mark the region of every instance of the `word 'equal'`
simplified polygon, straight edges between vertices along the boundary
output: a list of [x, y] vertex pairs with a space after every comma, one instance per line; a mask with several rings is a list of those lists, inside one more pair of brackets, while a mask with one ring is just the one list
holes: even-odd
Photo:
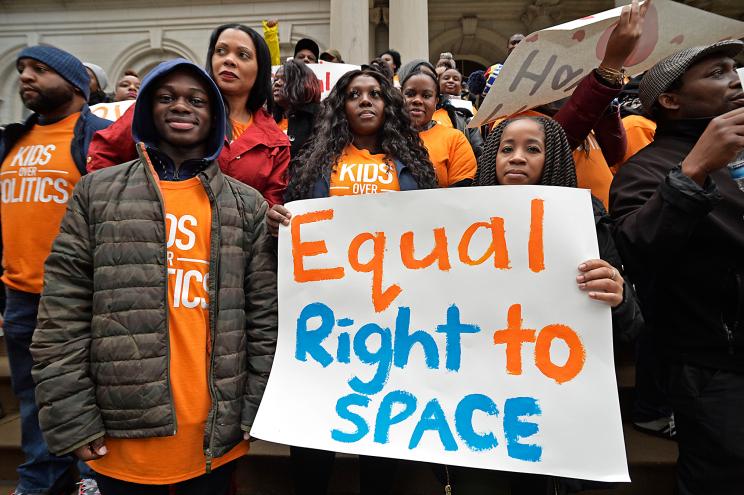
[[[372, 301], [376, 312], [385, 311], [402, 291], [400, 285], [394, 283], [383, 289], [383, 270], [387, 241], [386, 232], [362, 232], [353, 238], [348, 247], [349, 266], [357, 273], [372, 273]], [[507, 270], [511, 268], [505, 233], [503, 217], [492, 217], [487, 221], [476, 222], [467, 227], [461, 236], [457, 246], [458, 259], [463, 265], [474, 266], [481, 265], [491, 258], [495, 269]], [[303, 241], [301, 237], [301, 225], [334, 220], [334, 209], [327, 209], [293, 216], [290, 229], [294, 274], [294, 280], [299, 283], [314, 282], [344, 278], [346, 269], [342, 266], [310, 269], [305, 267], [304, 258], [329, 253], [324, 240]], [[435, 264], [441, 271], [450, 271], [451, 265], [448, 236], [445, 227], [433, 228], [434, 248], [423, 257], [416, 257], [413, 231], [403, 232], [399, 243], [401, 260], [404, 267], [411, 270], [427, 268]], [[530, 270], [536, 273], [545, 270], [543, 234], [544, 203], [543, 199], [532, 199], [528, 249], [528, 263]], [[470, 246], [474, 235], [481, 229], [490, 232], [491, 240], [486, 250], [478, 257], [472, 257]], [[369, 242], [372, 247], [372, 258], [365, 262], [360, 261], [360, 251]]]

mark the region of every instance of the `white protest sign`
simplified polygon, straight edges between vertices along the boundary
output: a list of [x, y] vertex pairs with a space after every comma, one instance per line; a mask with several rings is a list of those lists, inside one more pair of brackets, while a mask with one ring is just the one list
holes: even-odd
[[[470, 126], [475, 127], [569, 96], [582, 78], [599, 65], [603, 57], [609, 37], [621, 13], [621, 6], [598, 14], [541, 30], [530, 35], [516, 47], [506, 61]], [[654, 0], [647, 12], [639, 44], [627, 61], [626, 69], [629, 75], [641, 74], [666, 57], [687, 47], [710, 44], [725, 39], [744, 38], [744, 22], [717, 15], [679, 3], [666, 0]]]
[[449, 98], [448, 100], [454, 107], [463, 109], [467, 110], [472, 114], [476, 114], [475, 109], [473, 104], [470, 100], [454, 98]]
[[[359, 65], [331, 63], [320, 63], [318, 64], [306, 64], [315, 74], [320, 82], [322, 91], [321, 100], [326, 98], [339, 79], [345, 74], [352, 71], [361, 69]], [[282, 66], [272, 66], [272, 74], [274, 74]]]
[[268, 441], [327, 450], [501, 470], [539, 473], [608, 481], [629, 481], [613, 363], [610, 308], [579, 291], [575, 280], [579, 263], [598, 257], [595, 227], [588, 190], [541, 186], [497, 186], [352, 196], [294, 202], [286, 205], [293, 214], [291, 226], [281, 228], [279, 240], [279, 340], [272, 371], [251, 435]]
[[112, 121], [116, 121], [134, 104], [136, 100], [125, 100], [125, 101], [106, 103], [100, 103], [90, 107], [91, 112], [99, 117]]

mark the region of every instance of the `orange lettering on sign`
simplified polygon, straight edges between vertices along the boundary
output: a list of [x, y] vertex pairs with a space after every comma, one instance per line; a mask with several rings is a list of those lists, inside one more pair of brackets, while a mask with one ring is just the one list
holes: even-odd
[[401, 259], [404, 265], [410, 269], [419, 269], [428, 267], [437, 262], [440, 270], [447, 271], [451, 269], [451, 266], [448, 253], [448, 242], [445, 229], [440, 227], [433, 230], [435, 243], [433, 248], [430, 253], [423, 258], [419, 260], [415, 258], [414, 235], [412, 231], [405, 232], [401, 237], [400, 244]]
[[305, 269], [303, 261], [303, 258], [307, 256], [316, 256], [328, 252], [325, 241], [315, 241], [301, 242], [300, 228], [303, 224], [329, 220], [333, 219], [334, 211], [330, 209], [319, 211], [311, 212], [294, 216], [291, 222], [291, 239], [294, 270], [294, 278], [296, 282], [309, 282], [325, 280], [340, 279], [344, 277], [344, 271], [343, 267], [312, 269]]
[[[401, 292], [400, 285], [394, 284], [383, 291], [383, 271], [386, 237], [384, 232], [378, 232], [374, 234], [368, 232], [364, 232], [356, 236], [351, 242], [349, 246], [348, 255], [349, 262], [352, 268], [358, 272], [363, 273], [372, 273], [372, 300], [376, 312], [380, 312], [386, 309]], [[373, 245], [373, 254], [371, 259], [365, 263], [359, 262], [359, 251], [362, 245], [368, 241], [372, 241]]]
[[531, 216], [530, 231], [528, 245], [529, 269], [536, 273], [545, 270], [544, 257], [543, 232], [544, 210], [544, 200], [534, 198], [531, 202]]
[[[544, 327], [539, 333], [535, 347], [535, 363], [539, 370], [546, 376], [553, 379], [560, 384], [571, 380], [577, 376], [583, 368], [586, 356], [584, 347], [578, 335], [569, 327], [565, 325], [555, 324]], [[562, 339], [567, 345], [569, 349], [569, 355], [566, 363], [562, 366], [558, 366], [551, 361], [550, 350], [553, 340], [557, 338]]]
[[507, 328], [500, 330], [494, 331], [494, 344], [506, 344], [506, 365], [507, 373], [514, 375], [520, 375], [522, 372], [522, 358], [521, 356], [522, 344], [526, 342], [535, 342], [535, 329], [522, 329], [521, 304], [513, 304], [508, 308], [507, 323]]
[[[500, 269], [510, 269], [504, 226], [504, 220], [500, 217], [491, 217], [490, 222], [478, 222], [471, 225], [467, 228], [462, 237], [458, 246], [458, 250], [460, 259], [465, 264], [473, 266], [482, 264], [492, 255], [494, 259], [494, 267]], [[470, 256], [469, 251], [470, 243], [475, 232], [482, 228], [490, 228], [492, 237], [490, 245], [483, 256], [474, 261]]]

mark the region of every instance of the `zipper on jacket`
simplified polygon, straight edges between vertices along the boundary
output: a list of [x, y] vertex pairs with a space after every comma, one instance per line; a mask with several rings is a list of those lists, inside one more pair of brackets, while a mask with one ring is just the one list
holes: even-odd
[[[728, 351], [729, 355], [733, 355], [735, 353], [734, 346], [734, 338], [732, 330], [730, 330], [728, 326], [724, 323], [724, 327], [726, 331], [727, 335], [728, 345]], [[738, 321], [734, 321], [734, 327], [735, 329], [738, 325]]]
[[[215, 426], [217, 418], [217, 395], [215, 390], [213, 373], [214, 365], [214, 353], [218, 299], [217, 290], [219, 278], [220, 252], [219, 237], [212, 234], [210, 244], [210, 275], [209, 328], [211, 343], [211, 350], [209, 358], [210, 364], [207, 377], [209, 391], [211, 399], [210, 423], [207, 428], [209, 432], [209, 439], [207, 448], [205, 452], [207, 474], [211, 472]], [[212, 229], [216, 228], [217, 232], [221, 232], [221, 226], [217, 202], [213, 192], [202, 172], [200, 177], [212, 207]], [[231, 187], [226, 182], [222, 187]]]
[[[169, 404], [173, 421], [173, 427], [172, 436], [175, 436], [177, 432], [177, 417], [175, 413], [173, 394], [170, 379], [170, 365], [171, 359], [169, 319], [168, 280], [167, 232], [166, 237], [163, 239], [162, 248], [164, 262], [163, 269], [165, 279], [164, 292], [165, 314], [166, 350], [166, 381], [169, 399]], [[147, 172], [152, 176], [152, 180], [160, 205], [163, 220], [164, 232], [166, 232], [165, 223], [166, 214], [164, 200], [159, 186], [153, 174], [155, 170], [145, 149], [138, 145], [137, 147], [141, 157], [145, 159]]]

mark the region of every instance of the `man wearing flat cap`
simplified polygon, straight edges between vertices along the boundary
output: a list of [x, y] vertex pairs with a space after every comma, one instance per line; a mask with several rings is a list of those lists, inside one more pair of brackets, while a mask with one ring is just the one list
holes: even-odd
[[[8, 125], [0, 142], [0, 181], [1, 191], [0, 216], [2, 227], [2, 281], [5, 286], [6, 305], [4, 315], [4, 329], [13, 389], [20, 403], [22, 438], [21, 445], [26, 461], [18, 467], [19, 481], [14, 495], [56, 493], [61, 489], [73, 460], [71, 456], [56, 457], [50, 454], [39, 427], [38, 414], [31, 371], [33, 363], [29, 348], [36, 323], [45, 263], [75, 185], [86, 172], [87, 148], [95, 132], [108, 126], [111, 122], [91, 114], [86, 103], [89, 96], [89, 77], [82, 63], [72, 55], [52, 46], [39, 45], [25, 48], [17, 55], [16, 66], [19, 76], [19, 92], [24, 105], [34, 113], [25, 122]], [[93, 481], [87, 478], [78, 490], [80, 494], [97, 494]]]
[[742, 41], [728, 40], [708, 46], [685, 49], [659, 62], [644, 76], [638, 92], [645, 111], [659, 123], [654, 142], [633, 156], [615, 177], [610, 194], [610, 211], [616, 222], [616, 240], [631, 278], [636, 282], [647, 326], [654, 338], [659, 355], [668, 368], [668, 397], [675, 415], [679, 452], [677, 467], [677, 494], [744, 494], [744, 312], [744, 195], [732, 178], [728, 167], [744, 149], [744, 96], [733, 58], [742, 51]]

